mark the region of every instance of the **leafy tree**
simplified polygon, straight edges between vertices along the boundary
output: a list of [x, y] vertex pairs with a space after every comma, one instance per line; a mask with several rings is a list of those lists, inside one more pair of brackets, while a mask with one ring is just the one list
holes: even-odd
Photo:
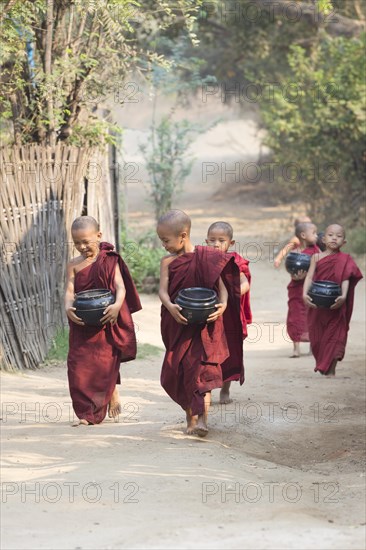
[[155, 219], [158, 220], [160, 216], [172, 207], [172, 201], [177, 192], [182, 186], [184, 181], [191, 171], [194, 159], [187, 157], [187, 149], [192, 140], [191, 136], [194, 131], [199, 131], [197, 127], [187, 120], [173, 122], [171, 114], [163, 117], [160, 123], [151, 127], [151, 146], [145, 144], [140, 146], [140, 149], [144, 155], [146, 162], [146, 167], [150, 177], [149, 185], [150, 193], [154, 206]]
[[316, 219], [322, 222], [337, 217], [355, 222], [359, 220], [364, 201], [365, 151], [364, 143], [366, 114], [364, 99], [366, 90], [364, 75], [365, 64], [364, 60], [365, 40], [330, 39], [323, 40], [312, 56], [308, 56], [302, 47], [292, 46], [288, 59], [293, 75], [292, 82], [297, 84], [292, 96], [285, 97], [279, 89], [275, 90], [273, 105], [263, 104], [262, 111], [268, 134], [268, 144], [274, 152], [274, 160], [283, 167], [291, 161], [294, 165], [280, 171], [277, 184], [282, 196], [304, 198]]
[[[320, 223], [331, 217], [359, 223], [364, 206], [365, 149], [364, 144], [365, 128], [364, 37], [366, 5], [362, 0], [294, 0], [243, 0], [239, 2], [203, 2], [197, 21], [200, 42], [196, 55], [205, 59], [201, 74], [206, 77], [207, 66], [214, 77], [209, 93], [221, 96], [222, 100], [258, 107], [267, 136], [267, 143], [273, 151], [273, 164], [279, 167], [272, 184], [272, 195], [281, 200], [303, 200]], [[205, 99], [209, 102], [210, 95], [206, 94]]]
[[133, 70], [138, 70], [150, 62], [163, 63], [163, 57], [146, 47], [146, 42], [151, 43], [154, 37], [172, 24], [181, 29], [185, 28], [192, 40], [196, 40], [192, 27], [199, 3], [193, 3], [189, 0], [178, 0], [172, 8], [163, 0], [153, 0], [146, 5], [135, 0], [14, 0], [4, 2], [0, 46], [3, 52], [1, 64], [2, 74], [0, 94], [3, 118], [12, 122], [15, 144], [31, 142], [54, 145], [58, 140], [79, 144], [87, 143], [94, 144], [100, 143], [102, 133], [108, 137], [108, 132], [96, 118], [97, 104], [123, 83], [126, 74]]

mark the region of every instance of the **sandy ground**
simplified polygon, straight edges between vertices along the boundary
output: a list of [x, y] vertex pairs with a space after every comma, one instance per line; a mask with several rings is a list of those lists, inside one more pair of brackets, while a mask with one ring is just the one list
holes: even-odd
[[[18, 375], [2, 375], [2, 491], [2, 549], [13, 549], [223, 548], [304, 549], [360, 549], [364, 547], [365, 514], [363, 493], [365, 484], [363, 457], [364, 445], [364, 368], [363, 364], [364, 284], [359, 284], [346, 359], [340, 364], [336, 379], [326, 379], [313, 372], [313, 358], [306, 355], [296, 360], [288, 358], [291, 346], [283, 336], [287, 274], [263, 263], [253, 264], [253, 305], [256, 322], [245, 345], [246, 382], [243, 387], [233, 384], [233, 405], [218, 405], [218, 391], [213, 392], [209, 435], [205, 440], [185, 435], [183, 411], [165, 395], [158, 381], [163, 353], [123, 365], [121, 393], [123, 409], [119, 424], [108, 420], [100, 426], [71, 428], [73, 418], [64, 365]], [[159, 305], [155, 296], [142, 296], [144, 310], [135, 315], [139, 341], [159, 345]]]
[[[365, 281], [358, 285], [346, 356], [339, 366], [336, 379], [328, 379], [313, 372], [314, 362], [305, 343], [301, 359], [290, 359], [291, 346], [285, 334], [287, 274], [284, 269], [274, 270], [270, 261], [270, 243], [278, 242], [289, 220], [289, 207], [273, 208], [251, 203], [217, 188], [202, 187], [199, 194], [193, 182], [188, 185], [179, 205], [190, 213], [194, 221], [193, 236], [196, 243], [202, 242], [208, 223], [223, 217], [234, 224], [239, 249], [252, 259], [252, 303], [254, 319], [245, 348], [246, 383], [232, 386], [233, 403], [225, 406], [218, 405], [218, 391], [213, 392], [209, 435], [204, 439], [185, 435], [184, 412], [166, 396], [159, 383], [163, 352], [123, 365], [121, 393], [123, 412], [118, 423], [108, 420], [99, 426], [71, 428], [73, 416], [68, 390], [65, 365], [50, 365], [34, 372], [12, 375], [2, 373], [2, 549], [118, 549], [122, 548], [343, 549], [362, 549], [365, 545], [365, 482], [364, 453], [365, 360], [364, 339], [365, 315]], [[143, 295], [143, 310], [134, 315], [139, 342], [162, 347], [159, 331], [159, 304], [157, 296]], [[132, 188], [129, 203], [132, 227], [152, 223], [150, 208], [139, 203], [137, 189]]]

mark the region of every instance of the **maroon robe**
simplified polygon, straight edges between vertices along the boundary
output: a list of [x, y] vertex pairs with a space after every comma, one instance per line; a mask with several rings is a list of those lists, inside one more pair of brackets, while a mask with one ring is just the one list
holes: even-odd
[[[221, 366], [229, 354], [222, 315], [213, 323], [202, 325], [183, 325], [176, 322], [166, 308], [162, 305], [161, 312], [161, 332], [166, 351], [161, 373], [161, 384], [170, 397], [181, 406], [184, 410], [191, 409], [193, 415], [204, 413], [204, 394], [213, 389], [222, 387], [223, 377]], [[194, 252], [180, 255], [169, 264], [169, 276], [168, 293], [173, 303], [180, 289], [199, 286], [218, 290], [218, 282], [221, 277], [229, 293], [229, 299], [235, 309], [233, 316], [236, 325], [231, 327], [232, 331], [228, 336], [237, 341], [238, 355], [242, 354], [242, 340], [240, 318], [240, 277], [239, 270], [232, 256], [223, 253], [210, 247], [196, 246]]]
[[[287, 288], [288, 290], [288, 304], [287, 327], [287, 331], [289, 336], [293, 342], [309, 342], [309, 332], [307, 320], [307, 308], [302, 299], [304, 280], [292, 280], [292, 278]], [[311, 256], [316, 253], [320, 252], [319, 247], [315, 245], [304, 249], [300, 252]]]
[[70, 321], [69, 350], [67, 362], [70, 394], [76, 416], [80, 419], [84, 419], [93, 424], [97, 424], [103, 421], [106, 415], [108, 405], [115, 387], [116, 383], [120, 383], [119, 369], [120, 363], [134, 359], [136, 355], [136, 338], [131, 313], [141, 309], [140, 301], [127, 267], [120, 256], [113, 250], [113, 246], [108, 243], [101, 243], [99, 254], [95, 262], [76, 273], [75, 278], [75, 293], [96, 288], [109, 288], [114, 294], [116, 290], [114, 281], [116, 265], [119, 265], [126, 290], [126, 296], [118, 316], [116, 324], [112, 326], [108, 323], [102, 327], [81, 326]]
[[[228, 307], [224, 313], [224, 325], [229, 351], [229, 356], [222, 365], [223, 381], [239, 381], [242, 385], [244, 381], [244, 375], [243, 352], [237, 345], [237, 341], [240, 337], [243, 341], [248, 335], [247, 329], [247, 325], [252, 322], [252, 316], [250, 304], [250, 290], [245, 294], [240, 296], [240, 319], [241, 323], [237, 325], [236, 318], [236, 308], [229, 296]], [[234, 257], [234, 261], [239, 268], [239, 273], [244, 273], [248, 280], [249, 284], [251, 283], [251, 276], [249, 268], [249, 261], [244, 259], [237, 252], [231, 252], [227, 254]]]
[[308, 315], [309, 335], [312, 352], [316, 360], [316, 366], [314, 370], [326, 374], [334, 360], [341, 361], [344, 357], [350, 320], [352, 315], [355, 286], [362, 277], [360, 270], [350, 255], [340, 252], [323, 257], [317, 262], [313, 280], [329, 280], [341, 285], [343, 281], [349, 280], [349, 288], [346, 301], [341, 308], [334, 310], [323, 308], [308, 308]]

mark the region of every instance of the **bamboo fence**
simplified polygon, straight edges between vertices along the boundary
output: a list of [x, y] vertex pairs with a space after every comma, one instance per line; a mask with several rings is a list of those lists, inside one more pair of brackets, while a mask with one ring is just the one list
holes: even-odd
[[109, 175], [107, 160], [94, 149], [73, 147], [58, 144], [53, 148], [32, 144], [27, 146], [0, 149], [0, 178], [1, 182], [0, 205], [1, 273], [0, 285], [1, 369], [6, 371], [36, 368], [45, 358], [51, 346], [55, 332], [64, 326], [63, 297], [66, 263], [72, 252], [70, 230], [73, 219], [82, 214], [92, 215], [106, 224], [106, 235], [114, 243], [112, 201], [112, 196], [108, 186]]

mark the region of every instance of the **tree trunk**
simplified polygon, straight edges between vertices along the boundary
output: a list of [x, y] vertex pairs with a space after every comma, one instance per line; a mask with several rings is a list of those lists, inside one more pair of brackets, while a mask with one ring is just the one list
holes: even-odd
[[47, 12], [46, 29], [45, 52], [45, 68], [46, 86], [49, 86], [49, 90], [46, 99], [48, 121], [47, 138], [47, 144], [54, 147], [56, 142], [55, 121], [54, 116], [53, 93], [53, 84], [51, 80], [52, 76], [52, 55], [53, 33], [53, 16], [54, 0], [47, 0]]

